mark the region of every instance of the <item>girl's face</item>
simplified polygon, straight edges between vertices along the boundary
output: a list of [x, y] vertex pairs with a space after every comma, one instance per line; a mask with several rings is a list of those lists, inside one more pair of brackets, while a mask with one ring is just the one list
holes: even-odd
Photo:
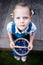
[[31, 20], [30, 12], [28, 7], [17, 6], [15, 10], [14, 11], [13, 15], [14, 21], [18, 29], [21, 29], [19, 30], [24, 31], [27, 27], [29, 24]]

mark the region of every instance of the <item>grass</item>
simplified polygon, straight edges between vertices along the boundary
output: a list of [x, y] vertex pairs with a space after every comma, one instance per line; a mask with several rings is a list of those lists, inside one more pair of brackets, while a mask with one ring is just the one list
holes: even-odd
[[22, 60], [18, 61], [14, 59], [11, 51], [0, 51], [0, 65], [43, 65], [43, 52], [40, 52], [32, 51], [29, 55], [26, 62], [24, 62], [20, 61]]

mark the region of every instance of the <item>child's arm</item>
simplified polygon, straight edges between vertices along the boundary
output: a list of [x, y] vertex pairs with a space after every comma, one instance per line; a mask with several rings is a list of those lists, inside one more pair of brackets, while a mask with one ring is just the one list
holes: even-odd
[[30, 35], [30, 44], [34, 44], [33, 43], [35, 36], [36, 35]]
[[10, 47], [13, 48], [15, 44], [14, 43], [12, 36], [12, 34], [8, 32], [8, 36], [10, 41]]
[[30, 32], [30, 40], [29, 47], [30, 45], [30, 49], [31, 51], [33, 47], [33, 43], [35, 36], [35, 35], [37, 31], [37, 29], [35, 25], [34, 24], [33, 22], [32, 25]]
[[29, 50], [32, 50], [33, 46], [33, 42], [35, 37], [35, 35], [30, 35], [30, 39], [29, 46]]

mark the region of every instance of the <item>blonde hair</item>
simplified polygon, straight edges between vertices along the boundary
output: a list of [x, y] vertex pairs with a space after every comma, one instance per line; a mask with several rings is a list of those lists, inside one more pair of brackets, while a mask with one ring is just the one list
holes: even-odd
[[31, 7], [27, 2], [20, 2], [15, 5], [13, 10], [15, 10], [17, 6], [28, 7], [30, 12], [30, 16], [31, 14], [32, 16]]
[[[28, 7], [30, 12], [30, 16], [34, 14], [33, 10], [32, 10], [30, 5], [28, 4], [30, 3], [24, 2], [18, 2], [20, 3], [16, 3], [13, 9], [13, 13], [14, 11], [15, 10], [17, 6]], [[11, 13], [11, 15], [12, 15], [12, 14]]]

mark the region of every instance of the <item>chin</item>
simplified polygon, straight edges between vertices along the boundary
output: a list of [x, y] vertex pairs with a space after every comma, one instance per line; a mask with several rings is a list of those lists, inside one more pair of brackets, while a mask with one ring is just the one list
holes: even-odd
[[21, 31], [24, 31], [26, 29], [20, 28]]
[[25, 27], [22, 26], [18, 27], [21, 31], [23, 31], [27, 28]]

